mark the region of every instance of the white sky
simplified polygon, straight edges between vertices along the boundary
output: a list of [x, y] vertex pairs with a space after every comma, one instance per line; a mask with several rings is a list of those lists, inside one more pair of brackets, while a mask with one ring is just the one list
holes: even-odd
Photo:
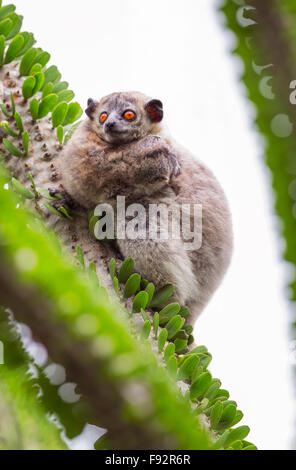
[[222, 184], [229, 199], [233, 215], [235, 242], [235, 252], [231, 267], [221, 287], [197, 323], [195, 333], [198, 343], [207, 345], [214, 358], [211, 369], [213, 376], [219, 377], [245, 415], [243, 423], [251, 427], [249, 439], [262, 449], [286, 449], [290, 447], [294, 433], [293, 384], [290, 371], [288, 330], [289, 310], [284, 298], [285, 274], [280, 259], [280, 244], [276, 232], [276, 221], [273, 216], [268, 174], [262, 162], [262, 150], [258, 136], [252, 126], [253, 109], [244, 96], [244, 87], [237, 82], [242, 65], [228, 53], [234, 38], [219, 25], [221, 19], [215, 10], [215, 0], [160, 0], [85, 0], [81, 2], [68, 0], [44, 2], [36, 0], [13, 0], [18, 12], [25, 16], [24, 27], [35, 34], [39, 45], [52, 54], [52, 63], [56, 64], [76, 94], [77, 99], [84, 107], [88, 97], [98, 98], [111, 92], [125, 90], [138, 90], [163, 101], [168, 125], [174, 138], [191, 150], [210, 166]]

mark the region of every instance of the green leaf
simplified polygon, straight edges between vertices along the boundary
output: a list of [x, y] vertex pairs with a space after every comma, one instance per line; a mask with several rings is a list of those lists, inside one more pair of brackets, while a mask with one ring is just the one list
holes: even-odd
[[170, 358], [172, 356], [175, 354], [175, 345], [173, 343], [169, 343], [166, 348], [164, 352], [164, 360], [167, 362]]
[[169, 339], [176, 335], [177, 332], [181, 329], [185, 321], [181, 316], [177, 315], [172, 318], [169, 321], [166, 325], [166, 329], [168, 332], [168, 339]]
[[212, 380], [212, 376], [209, 372], [205, 372], [201, 374], [197, 377], [197, 379], [192, 384], [190, 388], [190, 395], [192, 399], [197, 398], [203, 397], [204, 393], [206, 392], [210, 385]]
[[63, 127], [60, 124], [57, 128], [57, 137], [60, 144], [61, 145], [63, 145], [64, 131]]
[[52, 92], [58, 94], [62, 91], [66, 90], [68, 88], [69, 84], [69, 83], [64, 81], [62, 82], [57, 82], [53, 85], [53, 89]]
[[68, 104], [65, 102], [61, 102], [63, 103], [59, 103], [54, 109], [52, 113], [52, 117], [51, 117], [53, 125], [54, 128], [58, 127], [60, 124], [61, 126], [64, 121], [68, 110]]
[[65, 126], [73, 123], [80, 118], [83, 113], [83, 111], [80, 106], [79, 103], [75, 102], [69, 104], [67, 115], [63, 124]]
[[42, 68], [41, 64], [35, 63], [30, 70], [30, 71], [29, 75], [33, 75], [33, 76], [38, 73], [41, 72], [42, 72]]
[[241, 426], [234, 429], [230, 430], [228, 437], [226, 440], [225, 445], [226, 448], [230, 446], [235, 441], [244, 439], [249, 433], [250, 432], [250, 428], [247, 426]]
[[212, 359], [212, 355], [209, 353], [207, 353], [202, 355], [200, 361], [200, 365], [205, 369], [207, 368], [210, 363]]
[[231, 424], [234, 419], [236, 415], [236, 406], [233, 404], [228, 404], [223, 410], [223, 411], [220, 422], [218, 423], [217, 428], [219, 430], [224, 429], [231, 426]]
[[2, 121], [0, 125], [1, 125], [1, 126], [9, 136], [14, 137], [18, 137], [18, 133], [17, 133], [11, 128], [9, 126], [7, 121]]
[[124, 298], [128, 298], [135, 294], [139, 289], [140, 288], [140, 284], [141, 278], [139, 274], [136, 273], [131, 275], [125, 285], [124, 290]]
[[38, 117], [38, 119], [42, 119], [43, 118], [54, 108], [57, 103], [58, 99], [57, 95], [53, 94], [49, 94], [51, 95], [46, 96], [41, 102], [39, 106]]
[[177, 360], [175, 356], [174, 356], [170, 358], [167, 363], [167, 367], [169, 375], [170, 375], [174, 380], [177, 374], [177, 371], [178, 367]]
[[166, 329], [163, 329], [160, 333], [158, 337], [158, 349], [160, 353], [163, 349], [167, 340], [167, 336], [168, 334]]
[[49, 82], [53, 83], [59, 80], [60, 80], [61, 76], [60, 72], [59, 72], [57, 67], [53, 65], [54, 66], [49, 67], [45, 72], [45, 85], [49, 83]]
[[148, 301], [148, 296], [147, 292], [143, 291], [140, 291], [135, 297], [133, 303], [133, 312], [140, 312], [141, 310], [146, 308]]
[[32, 92], [32, 96], [34, 95], [42, 89], [44, 82], [44, 76], [43, 72], [36, 72], [34, 76], [34, 77], [36, 81], [35, 87], [34, 87]]
[[229, 392], [227, 390], [223, 389], [219, 389], [217, 393], [214, 401], [216, 402], [218, 400], [227, 400], [229, 397]]
[[68, 82], [55, 82], [53, 86], [53, 93], [56, 93], [57, 95], [62, 91], [66, 90], [68, 88], [69, 84]]
[[223, 448], [225, 448], [225, 443], [227, 440], [229, 436], [230, 432], [229, 430], [226, 430], [213, 445], [211, 449], [212, 450], [219, 450]]
[[37, 54], [34, 62], [39, 64], [44, 68], [49, 61], [51, 56], [48, 52], [45, 52], [41, 50], [41, 52], [37, 52]]
[[15, 103], [14, 96], [12, 92], [10, 92], [11, 106], [11, 115], [13, 118], [15, 111]]
[[214, 379], [211, 385], [207, 391], [205, 395], [205, 398], [208, 398], [210, 403], [214, 398], [215, 398], [219, 389], [221, 385], [221, 381], [217, 379]]
[[184, 325], [184, 329], [186, 333], [186, 334], [190, 335], [193, 331], [193, 327], [190, 325], [186, 325], [185, 327]]
[[4, 63], [6, 64], [10, 63], [16, 58], [23, 47], [25, 42], [23, 36], [19, 33], [10, 43], [6, 52]]
[[23, 55], [26, 51], [30, 49], [35, 43], [36, 42], [32, 33], [25, 32], [21, 32], [23, 33], [20, 33], [24, 40], [24, 42], [23, 46], [19, 52], [18, 51], [17, 58], [18, 58]]
[[251, 444], [251, 445], [245, 447], [244, 446], [242, 450], [257, 450], [257, 447], [255, 445]]
[[187, 358], [182, 364], [178, 372], [177, 379], [180, 380], [184, 380], [190, 378], [198, 365], [199, 360], [198, 356], [194, 355], [192, 355]]
[[206, 347], [202, 345], [200, 346], [199, 346], [195, 348], [191, 351], [191, 353], [200, 354], [207, 353], [208, 351], [207, 347]]
[[27, 131], [25, 131], [22, 136], [22, 141], [24, 149], [24, 156], [27, 156], [29, 148], [29, 135]]
[[97, 287], [99, 283], [99, 282], [96, 270], [96, 266], [93, 262], [89, 264], [88, 271], [89, 278]]
[[141, 314], [144, 321], [149, 320], [150, 320], [149, 316], [148, 315], [144, 309], [142, 307], [141, 310]]
[[128, 258], [124, 260], [120, 267], [118, 275], [118, 278], [121, 283], [125, 283], [134, 271], [134, 261], [132, 258]]
[[44, 86], [42, 94], [42, 99], [43, 99], [47, 96], [53, 93], [53, 85], [52, 83], [48, 83]]
[[114, 291], [115, 291], [118, 296], [120, 292], [119, 287], [119, 282], [117, 277], [115, 275], [113, 279], [113, 283]]
[[4, 65], [3, 64], [4, 54], [6, 42], [5, 43], [5, 38], [2, 34], [0, 37], [0, 66]]
[[10, 32], [6, 37], [7, 40], [14, 38], [19, 32], [22, 26], [23, 18], [23, 16], [12, 13], [12, 14], [8, 16], [13, 20], [13, 26]]
[[26, 100], [33, 96], [33, 91], [36, 84], [36, 80], [35, 77], [31, 76], [30, 76], [26, 78], [23, 83], [22, 92], [25, 99]]
[[67, 209], [65, 207], [61, 206], [60, 205], [59, 210], [67, 219], [72, 220], [73, 218], [69, 213]]
[[161, 325], [165, 323], [169, 320], [174, 316], [178, 314], [180, 310], [180, 307], [178, 303], [171, 303], [162, 309], [159, 313], [160, 319], [160, 323]]
[[153, 326], [155, 334], [155, 338], [157, 338], [158, 331], [159, 325], [159, 314], [156, 312], [153, 317]]
[[10, 4], [5, 6], [4, 5], [1, 9], [0, 7], [0, 20], [1, 20], [11, 13], [13, 13], [15, 11], [16, 7], [14, 5]]
[[82, 249], [79, 245], [76, 245], [76, 251], [77, 257], [79, 261], [83, 268], [84, 267], [85, 267], [84, 255]]
[[210, 416], [210, 422], [213, 429], [217, 429], [216, 428], [221, 418], [223, 410], [223, 406], [221, 402], [217, 401], [215, 404], [212, 408]]
[[27, 199], [34, 199], [35, 197], [35, 195], [19, 182], [17, 179], [13, 178], [12, 178], [11, 182], [12, 182], [13, 189], [19, 194]]
[[[92, 216], [89, 221], [89, 230], [92, 235], [96, 238], [95, 233], [95, 228], [98, 221], [100, 220], [99, 217], [93, 216]], [[59, 127], [63, 129], [62, 125], [61, 127], [60, 125]], [[64, 130], [63, 131], [64, 133]]]
[[237, 423], [241, 421], [244, 415], [243, 414], [241, 410], [237, 410], [236, 415], [234, 419], [231, 423], [231, 427], [235, 426]]
[[18, 158], [23, 157], [23, 153], [16, 147], [14, 145], [12, 142], [5, 138], [3, 139], [3, 143], [5, 147], [11, 155], [18, 157]]
[[47, 199], [52, 201], [56, 201], [57, 199], [57, 197], [52, 197], [49, 192], [49, 190], [46, 190], [42, 188], [38, 188], [37, 190], [41, 196]]
[[43, 202], [43, 205], [53, 214], [61, 218], [63, 218], [63, 215], [50, 204], [46, 202]]
[[189, 317], [190, 313], [189, 309], [187, 308], [189, 307], [183, 306], [180, 311], [179, 313], [183, 318], [187, 319]]
[[5, 36], [6, 37], [9, 33], [11, 30], [13, 26], [13, 22], [11, 19], [7, 18], [6, 18], [1, 21], [0, 22], [0, 34]]
[[205, 398], [204, 397], [198, 405], [196, 409], [195, 407], [195, 413], [198, 415], [205, 412], [205, 411], [208, 406], [208, 399]]
[[3, 180], [4, 183], [8, 183], [11, 182], [12, 176], [9, 170], [2, 164], [1, 165], [2, 161], [1, 159], [0, 166], [0, 176]]
[[36, 121], [38, 119], [39, 107], [39, 103], [37, 99], [35, 98], [33, 99], [32, 99], [29, 106], [30, 108], [30, 112], [33, 119], [34, 120]]
[[151, 309], [152, 308], [156, 308], [163, 305], [163, 304], [167, 302], [174, 292], [174, 287], [171, 285], [167, 285], [162, 288], [156, 292], [150, 304]]
[[149, 306], [151, 302], [155, 291], [155, 287], [153, 283], [148, 283], [145, 288], [145, 290], [148, 294], [148, 306]]
[[35, 48], [31, 48], [25, 53], [21, 61], [20, 66], [20, 75], [23, 76], [28, 76], [37, 54], [37, 50]]
[[112, 280], [116, 275], [116, 260], [113, 258], [112, 257], [109, 263], [109, 270]]
[[175, 346], [176, 352], [179, 352], [178, 353], [187, 347], [188, 341], [188, 340], [176, 338], [174, 342]]
[[65, 146], [66, 144], [69, 140], [70, 140], [74, 133], [81, 123], [83, 121], [79, 121], [75, 123], [68, 131], [65, 136], [64, 143]]
[[140, 335], [142, 340], [144, 340], [148, 339], [149, 336], [151, 331], [151, 324], [149, 320], [146, 320], [143, 325], [142, 329], [141, 330], [141, 335]]
[[62, 90], [62, 91], [58, 93], [59, 102], [63, 102], [63, 101], [68, 103], [73, 99], [75, 95], [73, 91], [69, 90]]
[[0, 108], [3, 113], [6, 117], [10, 118], [11, 116], [5, 105], [2, 102], [0, 98]]
[[33, 188], [34, 194], [35, 194], [35, 198], [38, 198], [39, 194], [34, 180], [32, 175], [29, 171], [28, 176], [28, 177], [30, 181]]
[[21, 116], [19, 116], [21, 115], [17, 112], [14, 113], [14, 118], [17, 126], [20, 133], [21, 134], [22, 134], [24, 130]]

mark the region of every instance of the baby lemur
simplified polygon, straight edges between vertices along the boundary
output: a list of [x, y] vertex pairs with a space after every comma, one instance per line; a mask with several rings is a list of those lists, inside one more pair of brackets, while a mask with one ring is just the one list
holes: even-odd
[[[157, 289], [169, 283], [175, 287], [174, 299], [191, 310], [191, 321], [201, 312], [218, 286], [229, 264], [232, 251], [232, 231], [231, 218], [226, 199], [222, 189], [210, 170], [196, 158], [177, 144], [166, 134], [163, 124], [163, 106], [161, 101], [149, 98], [138, 92], [123, 92], [112, 94], [103, 98], [99, 102], [89, 99], [86, 111], [88, 119], [81, 123], [62, 153], [59, 164], [65, 193], [81, 206], [89, 210], [102, 203], [109, 203], [116, 209], [117, 196], [125, 196], [126, 207], [131, 204], [141, 204], [149, 212], [150, 204], [162, 204], [169, 209], [189, 208], [190, 224], [192, 230], [194, 216], [192, 206], [202, 207], [202, 224], [198, 224], [202, 235], [201, 246], [189, 250], [181, 230], [181, 236], [175, 236], [172, 219], [177, 220], [172, 209], [169, 219], [169, 236], [161, 240], [153, 238], [144, 222], [145, 238], [131, 239], [127, 237], [117, 240], [117, 245], [124, 258], [131, 257], [135, 260], [135, 269], [146, 279], [153, 282]], [[157, 235], [162, 231], [158, 222]]]

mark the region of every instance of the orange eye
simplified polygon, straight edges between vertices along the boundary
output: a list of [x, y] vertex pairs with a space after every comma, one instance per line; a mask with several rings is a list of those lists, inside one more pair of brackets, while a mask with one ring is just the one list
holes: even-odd
[[136, 114], [132, 111], [131, 110], [127, 110], [124, 114], [124, 118], [128, 121], [131, 121], [135, 119], [136, 118]]
[[101, 114], [99, 120], [102, 125], [106, 120], [108, 116], [106, 112], [105, 112]]

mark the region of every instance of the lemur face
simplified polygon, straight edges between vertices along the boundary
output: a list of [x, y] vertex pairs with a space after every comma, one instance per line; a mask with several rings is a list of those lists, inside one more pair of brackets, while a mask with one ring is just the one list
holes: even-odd
[[98, 102], [91, 99], [88, 100], [88, 106], [86, 113], [92, 122], [93, 129], [97, 132], [101, 139], [112, 144], [121, 144], [137, 140], [153, 132], [153, 129], [157, 123], [161, 122], [163, 117], [163, 110], [162, 103], [158, 100], [152, 100], [137, 92], [127, 92], [125, 93], [114, 93], [103, 98]]

